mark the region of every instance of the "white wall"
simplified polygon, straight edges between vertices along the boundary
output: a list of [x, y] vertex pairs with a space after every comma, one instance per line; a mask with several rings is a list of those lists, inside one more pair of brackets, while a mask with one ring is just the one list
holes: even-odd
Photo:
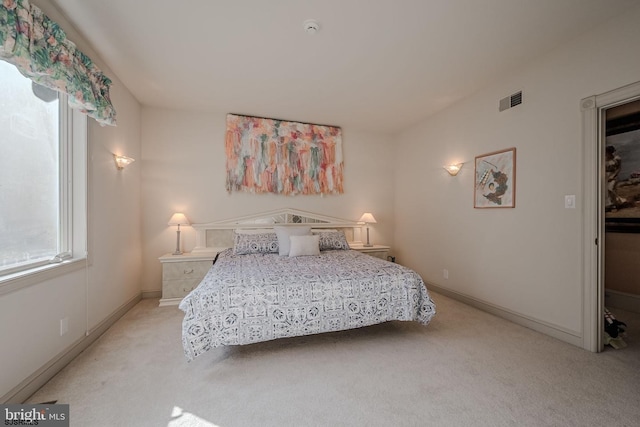
[[[562, 46], [511, 74], [497, 75], [499, 82], [401, 134], [398, 139], [398, 154], [396, 158], [395, 229], [394, 243], [401, 261], [419, 272], [427, 282], [577, 336], [582, 335], [582, 255], [582, 149], [580, 99], [605, 92], [640, 80], [640, 57], [635, 53], [640, 42], [640, 7], [630, 13], [591, 31], [584, 37]], [[473, 209], [474, 156], [510, 147], [517, 147], [517, 192], [515, 209]], [[502, 113], [498, 112], [498, 100], [519, 90], [523, 90], [524, 104]], [[454, 161], [466, 161], [461, 173], [455, 178], [448, 176], [440, 167]], [[577, 209], [564, 209], [564, 195], [577, 194]], [[443, 279], [443, 269], [449, 269], [449, 280]]]
[[[357, 220], [364, 211], [373, 212], [378, 222], [370, 231], [373, 243], [390, 243], [393, 237], [393, 165], [390, 159], [394, 152], [387, 136], [343, 129], [343, 150], [345, 166], [344, 194], [327, 196], [287, 196], [240, 193], [227, 194], [225, 187], [225, 155], [224, 144], [226, 113], [214, 113], [179, 111], [144, 107], [142, 114], [143, 167], [142, 186], [143, 216], [143, 291], [157, 291], [161, 290], [161, 268], [158, 257], [175, 250], [175, 227], [166, 226], [172, 212], [183, 211], [193, 224], [226, 219], [281, 208], [295, 208], [347, 219]], [[183, 250], [190, 251], [195, 245], [195, 235], [192, 228], [185, 226], [182, 230]]]
[[[88, 131], [88, 178], [89, 244], [90, 266], [31, 286], [0, 297], [0, 334], [2, 341], [0, 348], [0, 397], [4, 396], [26, 379], [84, 337], [86, 331], [90, 331], [125, 304], [140, 295], [141, 255], [141, 243], [140, 162], [136, 162], [125, 170], [117, 172], [113, 160], [112, 153], [124, 154], [140, 160], [140, 106], [131, 94], [49, 2], [32, 1], [50, 17], [61, 25], [70, 39], [100, 67], [113, 81], [111, 97], [118, 114], [118, 127], [102, 127], [89, 118]], [[60, 318], [69, 318], [69, 332], [62, 337], [59, 333]]]

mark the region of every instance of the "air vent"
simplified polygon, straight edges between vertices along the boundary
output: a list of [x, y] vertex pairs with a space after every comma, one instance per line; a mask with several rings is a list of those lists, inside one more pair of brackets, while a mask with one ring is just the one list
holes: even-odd
[[504, 98], [499, 101], [499, 111], [503, 111], [505, 110], [516, 106], [522, 104], [522, 91], [520, 91], [516, 93]]

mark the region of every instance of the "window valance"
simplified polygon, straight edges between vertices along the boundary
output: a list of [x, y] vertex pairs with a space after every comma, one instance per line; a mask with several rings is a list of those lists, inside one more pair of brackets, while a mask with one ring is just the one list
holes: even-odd
[[35, 82], [57, 91], [67, 93], [70, 107], [80, 110], [104, 125], [115, 125], [116, 113], [109, 96], [110, 81], [86, 55], [76, 48], [75, 44], [66, 38], [66, 34], [57, 23], [48, 18], [39, 8], [30, 4], [28, 0], [1, 0], [0, 5], [0, 58], [16, 66], [21, 73]]

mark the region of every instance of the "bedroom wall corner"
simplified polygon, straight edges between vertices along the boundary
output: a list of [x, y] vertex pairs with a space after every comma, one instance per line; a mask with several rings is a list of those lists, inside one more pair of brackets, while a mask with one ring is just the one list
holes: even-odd
[[[388, 160], [394, 156], [390, 136], [343, 128], [343, 153], [345, 165], [345, 193], [341, 195], [315, 196], [287, 196], [238, 193], [227, 194], [225, 187], [226, 161], [224, 147], [224, 137], [226, 129], [226, 113], [144, 107], [142, 111], [142, 129], [143, 281], [143, 292], [160, 291], [162, 282], [159, 257], [176, 249], [176, 229], [166, 225], [172, 213], [183, 211], [192, 223], [203, 223], [283, 208], [293, 208], [356, 221], [366, 211], [373, 212], [379, 223], [371, 228], [372, 241], [389, 245], [393, 236], [394, 212], [392, 205], [393, 195], [393, 163]], [[191, 227], [181, 227], [181, 249], [189, 252], [195, 245], [195, 233]]]
[[[426, 281], [463, 298], [559, 330], [573, 337], [582, 337], [582, 200], [582, 149], [580, 99], [637, 82], [640, 59], [631, 53], [640, 42], [640, 7], [635, 7], [628, 13], [608, 21], [516, 70], [503, 76], [485, 89], [411, 128], [399, 136], [395, 195], [396, 227], [394, 242], [399, 258], [420, 273]], [[474, 156], [511, 147], [517, 148], [516, 209], [474, 209]], [[523, 104], [502, 112], [498, 112], [498, 100], [519, 90], [523, 90]], [[458, 177], [448, 176], [441, 166], [455, 159], [466, 162]], [[576, 209], [565, 209], [564, 195], [576, 195]], [[409, 188], [399, 185], [406, 182], [416, 182], [422, 185]]]
[[[111, 91], [118, 113], [118, 126], [114, 128], [102, 127], [94, 121], [90, 122], [88, 131], [89, 145], [89, 195], [88, 199], [89, 233], [88, 247], [89, 251], [89, 328], [93, 328], [125, 302], [141, 294], [142, 248], [141, 205], [141, 106], [122, 84], [115, 84]], [[137, 160], [122, 170], [117, 170], [114, 163], [113, 154], [122, 154]]]
[[[118, 127], [102, 127], [90, 118], [88, 122], [87, 206], [88, 216], [88, 262], [73, 271], [0, 296], [0, 335], [4, 338], [0, 358], [2, 372], [0, 379], [0, 398], [27, 397], [23, 394], [43, 384], [63, 367], [59, 362], [88, 341], [86, 336], [95, 331], [92, 338], [118, 317], [140, 297], [141, 255], [141, 234], [140, 163], [136, 162], [123, 171], [116, 171], [112, 153], [123, 154], [139, 160], [141, 148], [140, 104], [124, 85], [52, 3], [38, 0], [32, 1], [63, 28], [70, 39], [112, 79], [111, 98], [117, 111]], [[60, 335], [60, 319], [68, 318], [68, 333]]]

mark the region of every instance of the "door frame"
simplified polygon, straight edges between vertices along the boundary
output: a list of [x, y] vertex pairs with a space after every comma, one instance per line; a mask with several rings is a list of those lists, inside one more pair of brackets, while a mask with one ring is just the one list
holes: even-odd
[[583, 151], [583, 213], [583, 230], [582, 237], [583, 259], [582, 279], [583, 285], [582, 317], [583, 327], [583, 348], [593, 352], [603, 351], [604, 311], [604, 257], [605, 253], [604, 214], [605, 176], [604, 156], [605, 148], [605, 111], [610, 108], [640, 99], [640, 81], [599, 95], [594, 95], [581, 100]]

